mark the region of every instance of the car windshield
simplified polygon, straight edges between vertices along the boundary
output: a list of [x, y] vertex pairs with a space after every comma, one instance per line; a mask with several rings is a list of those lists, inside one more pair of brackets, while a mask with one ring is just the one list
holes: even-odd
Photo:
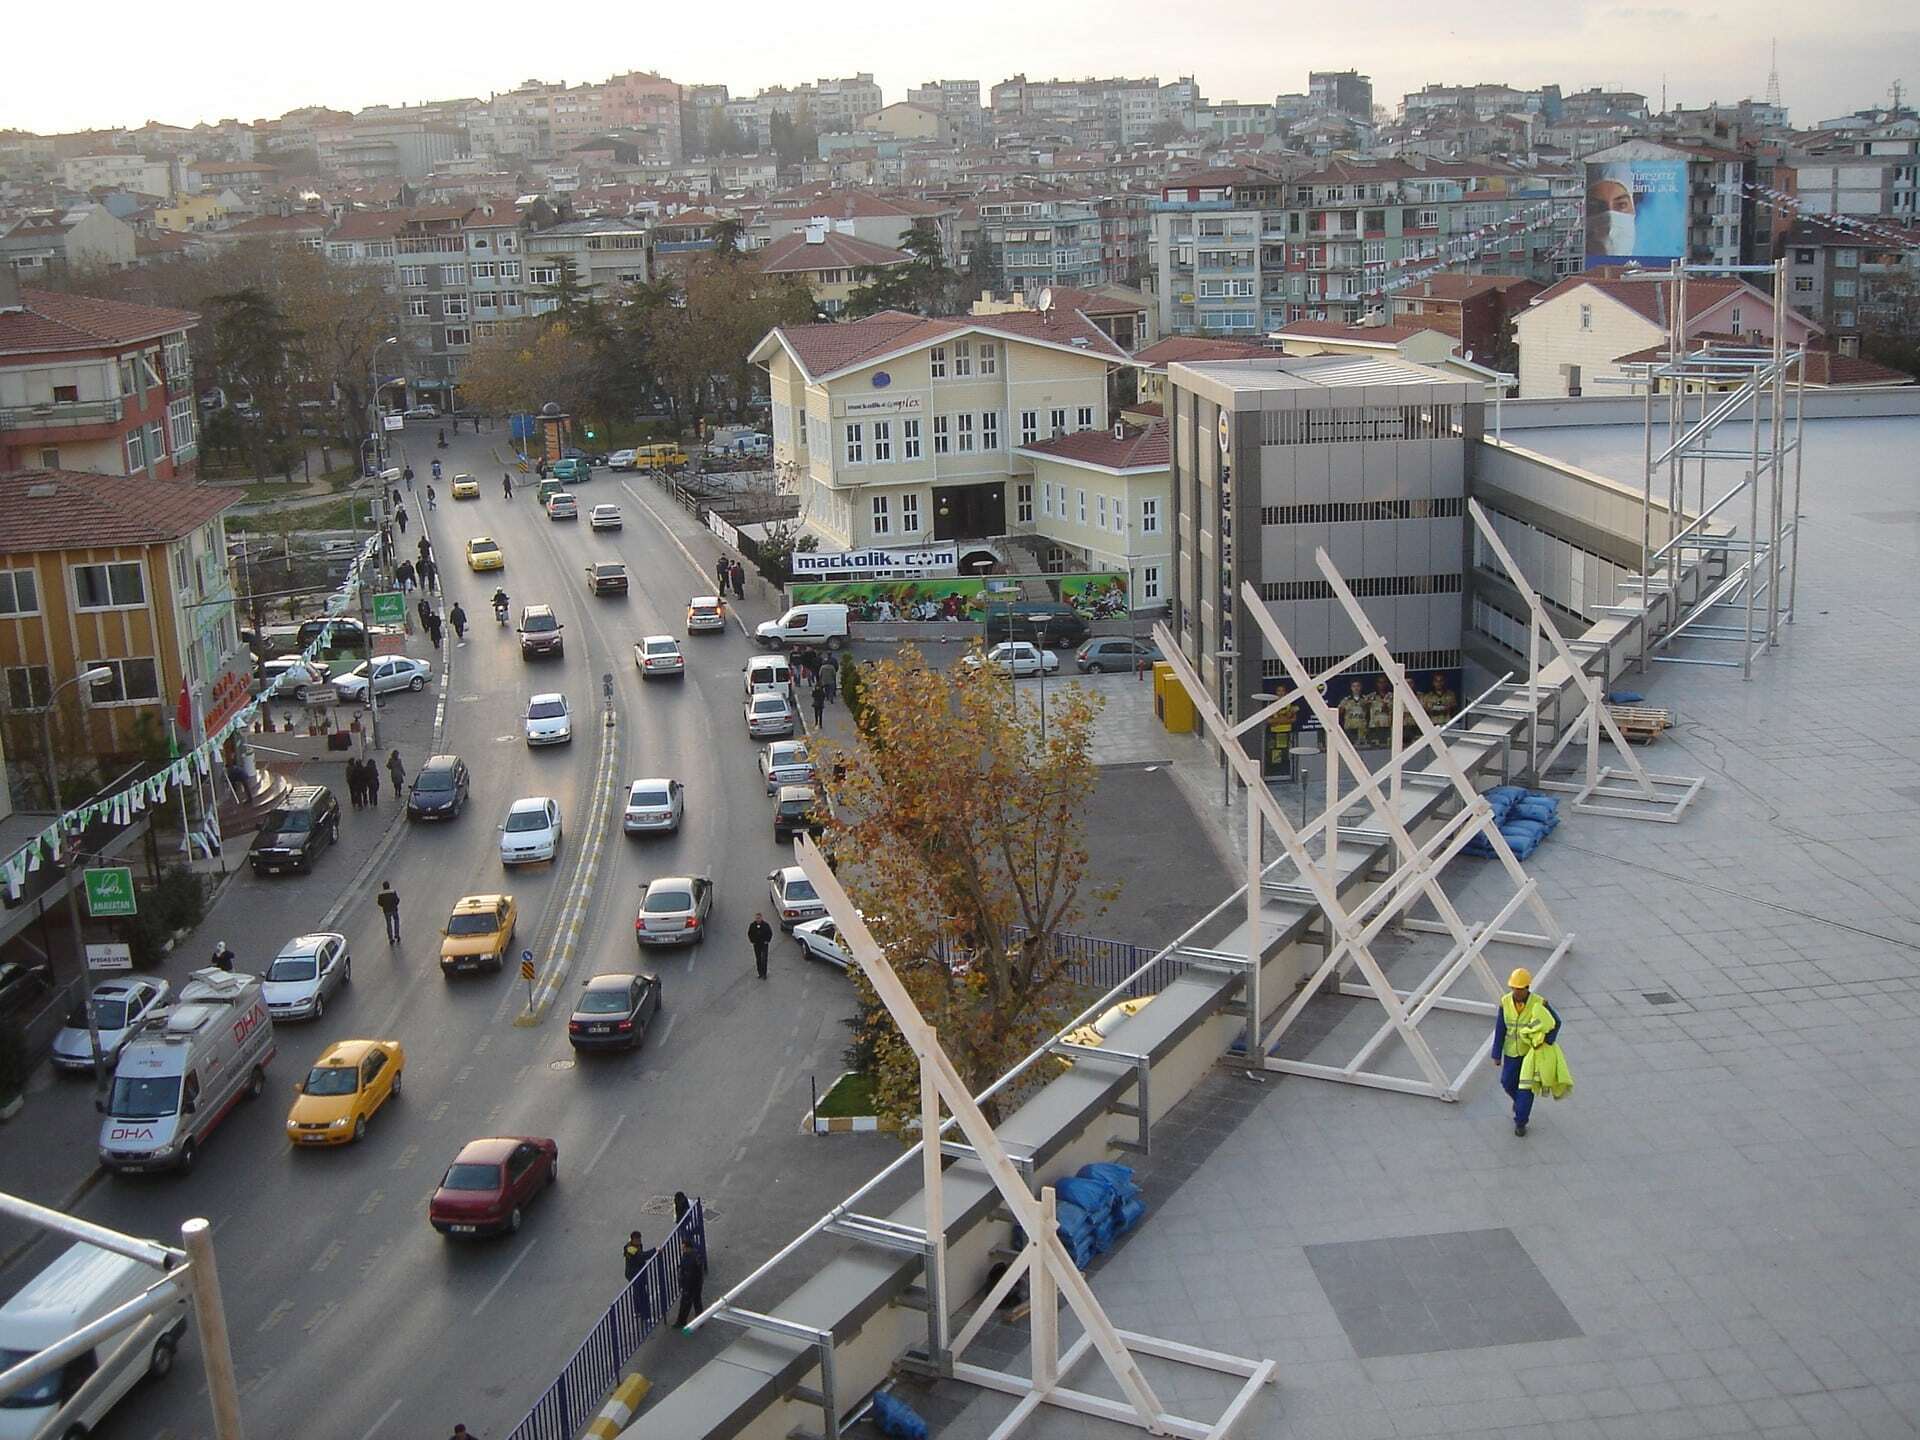
[[363, 662], [348, 671], [345, 678], [352, 678], [356, 677], [364, 679], [368, 671], [368, 666], [366, 662]]
[[788, 816], [798, 816], [806, 813], [811, 805], [810, 797], [793, 798], [779, 801], [778, 808], [780, 814]]
[[548, 829], [549, 821], [543, 808], [535, 810], [515, 811], [509, 815], [505, 828], [510, 832], [524, 832]]
[[494, 1191], [500, 1188], [500, 1174], [498, 1165], [467, 1163], [456, 1163], [450, 1167], [442, 1183], [444, 1189], [464, 1191]]
[[313, 980], [318, 972], [317, 956], [310, 954], [286, 956], [275, 958], [265, 979], [272, 982], [295, 982]]
[[454, 773], [450, 770], [424, 771], [416, 778], [415, 787], [418, 791], [425, 793], [450, 791], [454, 789]]
[[818, 894], [809, 880], [804, 877], [798, 877], [785, 882], [784, 895], [788, 902], [814, 900], [818, 898]]
[[625, 1014], [629, 1008], [629, 996], [627, 990], [591, 990], [584, 993], [577, 1008], [580, 1014]]
[[489, 553], [498, 549], [497, 544], [491, 540], [475, 540], [468, 543], [470, 550], [475, 553]]
[[692, 898], [688, 892], [677, 889], [656, 889], [649, 889], [643, 904], [643, 912], [651, 914], [663, 914], [689, 911], [692, 907]]
[[807, 763], [808, 759], [804, 746], [800, 745], [775, 745], [771, 750], [771, 762], [777, 765], [797, 765]]
[[554, 630], [557, 625], [556, 618], [550, 614], [529, 614], [525, 617], [522, 628], [529, 632], [542, 633]]
[[[118, 998], [95, 997], [92, 1002], [92, 1007], [95, 1027], [103, 1031], [123, 1029], [127, 1025], [128, 1007], [126, 1000]], [[83, 1018], [80, 1023], [85, 1023]]]
[[284, 834], [306, 833], [311, 827], [311, 816], [304, 811], [287, 811], [280, 814], [273, 820], [269, 828], [273, 832]]
[[[51, 1406], [59, 1399], [61, 1384], [65, 1374], [65, 1367], [55, 1367], [50, 1373], [0, 1399], [0, 1409], [39, 1409]], [[0, 1370], [9, 1369], [32, 1358], [34, 1351], [10, 1349], [0, 1349]]]
[[670, 803], [668, 791], [661, 789], [656, 790], [636, 790], [631, 794], [629, 804], [635, 808], [664, 808]]
[[175, 1114], [178, 1110], [181, 1082], [179, 1076], [147, 1077], [115, 1076], [108, 1108], [114, 1118], [132, 1120], [161, 1118]]
[[558, 718], [566, 715], [566, 706], [563, 700], [535, 701], [529, 708], [529, 718], [540, 719]]
[[311, 1096], [340, 1096], [356, 1093], [358, 1086], [358, 1072], [356, 1067], [349, 1065], [333, 1065], [329, 1066], [317, 1066], [310, 1070], [303, 1088], [305, 1094]]
[[497, 933], [499, 926], [499, 917], [494, 911], [475, 911], [471, 912], [457, 912], [450, 917], [446, 932], [452, 936], [471, 936]]

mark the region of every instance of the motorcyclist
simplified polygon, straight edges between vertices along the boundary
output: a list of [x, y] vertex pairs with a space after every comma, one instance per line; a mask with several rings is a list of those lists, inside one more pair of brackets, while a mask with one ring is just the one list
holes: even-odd
[[503, 472], [503, 492], [504, 498], [511, 500], [513, 497], [513, 484], [510, 473]]
[[463, 638], [467, 620], [466, 612], [456, 601], [448, 613], [448, 621], [458, 641]]
[[498, 621], [502, 624], [506, 624], [510, 606], [510, 602], [507, 592], [502, 588], [497, 588], [492, 598], [493, 607]]

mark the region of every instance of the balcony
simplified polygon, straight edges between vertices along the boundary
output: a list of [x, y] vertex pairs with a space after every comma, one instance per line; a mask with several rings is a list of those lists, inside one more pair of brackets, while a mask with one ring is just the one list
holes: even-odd
[[23, 430], [62, 429], [118, 422], [122, 417], [122, 400], [113, 400], [44, 404], [0, 409], [0, 430]]

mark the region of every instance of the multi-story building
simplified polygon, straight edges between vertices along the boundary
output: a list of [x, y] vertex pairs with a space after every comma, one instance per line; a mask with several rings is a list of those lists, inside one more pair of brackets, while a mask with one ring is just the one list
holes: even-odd
[[[1358, 642], [1314, 559], [1324, 548], [1415, 680], [1439, 671], [1459, 695], [1464, 609], [1466, 451], [1481, 431], [1481, 387], [1424, 368], [1371, 357], [1324, 356], [1171, 364], [1167, 421], [1173, 426], [1170, 531], [1174, 538], [1171, 632], [1230, 720], [1249, 714], [1261, 694], [1285, 687], [1284, 670], [1247, 611], [1242, 585], [1251, 584], [1309, 669], [1321, 670], [1353, 650]], [[1354, 675], [1369, 692], [1376, 676]]]
[[1705, 264], [1734, 265], [1751, 262], [1756, 208], [1752, 187], [1753, 158], [1748, 154], [1707, 145], [1638, 138], [1591, 153], [1585, 159], [1588, 224], [1586, 261], [1589, 266], [1635, 262], [1663, 266], [1676, 259]]
[[425, 119], [395, 118], [355, 119], [347, 123], [315, 127], [315, 142], [321, 167], [345, 179], [366, 180], [389, 178], [420, 180], [467, 151], [466, 133], [457, 125]]
[[[566, 221], [541, 229], [528, 230], [523, 239], [529, 286], [538, 287], [558, 283], [560, 266], [570, 261], [579, 282], [602, 299], [616, 299], [625, 288], [648, 283], [653, 279], [650, 256], [652, 236], [648, 224], [638, 219], [608, 216]], [[555, 300], [532, 295], [529, 313], [538, 315], [553, 307]]]
[[[1286, 319], [1284, 282], [1286, 225], [1283, 213], [1285, 182], [1274, 173], [1237, 167], [1219, 167], [1174, 175], [1161, 186], [1160, 199], [1152, 208], [1153, 232], [1150, 247], [1159, 312], [1158, 327], [1161, 335], [1212, 334], [1252, 336]], [[1271, 314], [1262, 311], [1263, 291], [1272, 305]]]
[[1815, 153], [1788, 156], [1784, 163], [1794, 174], [1790, 188], [1803, 208], [1821, 213], [1865, 217], [1891, 217], [1906, 223], [1920, 218], [1920, 121], [1902, 121], [1870, 129], [1867, 133], [1824, 140]]
[[789, 278], [805, 285], [813, 296], [818, 313], [831, 317], [841, 314], [856, 291], [887, 271], [913, 263], [910, 255], [895, 249], [867, 242], [818, 223], [798, 233], [788, 234], [751, 252], [751, 261], [766, 275]]
[[174, 191], [173, 167], [164, 160], [150, 160], [140, 154], [115, 152], [71, 157], [63, 161], [61, 168], [62, 182], [67, 190], [84, 193], [99, 189], [122, 189], [148, 195], [165, 197]]
[[1033, 462], [1017, 451], [1046, 437], [1107, 427], [1107, 373], [1130, 362], [1124, 351], [1082, 316], [1057, 310], [931, 319], [890, 311], [849, 323], [775, 328], [750, 356], [769, 373], [776, 474], [801, 498], [803, 526], [826, 547], [839, 549], [948, 539], [966, 541], [1036, 533]]
[[1308, 95], [1313, 108], [1321, 112], [1345, 115], [1371, 121], [1373, 113], [1373, 90], [1370, 77], [1349, 70], [1342, 72], [1310, 72]]
[[194, 313], [19, 287], [13, 272], [0, 266], [0, 472], [30, 467], [140, 477], [157, 482], [190, 479], [197, 473], [197, 416], [187, 336], [200, 319]]
[[997, 289], [1004, 291], [1035, 290], [1053, 285], [1094, 288], [1115, 278], [1106, 271], [1103, 255], [1103, 222], [1097, 201], [1046, 193], [1013, 193], [983, 194], [979, 204], [980, 242], [985, 246]]
[[683, 158], [706, 154], [716, 117], [724, 116], [729, 99], [728, 87], [722, 83], [682, 86], [681, 123]]
[[120, 269], [137, 262], [137, 237], [134, 229], [98, 204], [62, 211], [30, 211], [0, 231], [0, 268], [10, 268], [23, 283], [44, 280], [78, 268]]
[[1515, 275], [1444, 272], [1413, 283], [1391, 295], [1391, 315], [1394, 322], [1409, 321], [1445, 333], [1458, 342], [1461, 354], [1497, 368], [1515, 355], [1513, 320], [1545, 288], [1539, 282]]
[[771, 144], [772, 116], [783, 113], [792, 122], [810, 124], [819, 134], [856, 130], [862, 118], [884, 108], [882, 92], [871, 73], [863, 72], [843, 79], [822, 79], [810, 84], [765, 89], [751, 99], [728, 100], [723, 109], [739, 130], [763, 150]]
[[1273, 105], [1265, 103], [1243, 103], [1235, 100], [1213, 102], [1190, 111], [1183, 123], [1184, 128], [1218, 143], [1224, 143], [1250, 136], [1267, 136], [1275, 133], [1276, 123]]
[[1605, 120], [1620, 119], [1645, 124], [1649, 118], [1647, 96], [1634, 92], [1614, 92], [1595, 87], [1564, 96], [1561, 105], [1562, 117], [1578, 120]]
[[1140, 426], [1118, 421], [1111, 428], [1086, 430], [1038, 440], [1018, 448], [1017, 456], [1032, 463], [1036, 505], [1034, 534], [1044, 547], [1041, 564], [1053, 572], [1119, 572], [1129, 577], [1129, 595], [1135, 610], [1165, 606], [1171, 586], [1172, 527], [1170, 506], [1168, 429], [1162, 420]]
[[1456, 86], [1434, 83], [1403, 96], [1402, 117], [1411, 124], [1433, 116], [1450, 113], [1468, 116], [1483, 121], [1514, 114], [1535, 115], [1550, 119], [1558, 115], [1561, 103], [1560, 86], [1551, 85], [1532, 90], [1523, 90], [1501, 83], [1480, 83]]
[[981, 139], [987, 131], [987, 111], [982, 107], [981, 86], [979, 80], [940, 80], [909, 88], [907, 102], [945, 115], [955, 123], [962, 139], [971, 142]]
[[1181, 106], [1179, 93], [1170, 98], [1156, 77], [1031, 81], [1022, 73], [992, 87], [990, 94], [991, 116], [996, 130], [1065, 133], [1081, 145], [1142, 144], [1169, 116], [1169, 104], [1174, 105], [1176, 114], [1192, 109], [1197, 95]]
[[[1796, 222], [1786, 237], [1783, 253], [1788, 262], [1789, 304], [1824, 327], [1837, 352], [1857, 355], [1861, 332], [1911, 333], [1920, 326], [1920, 225], [1903, 230], [1889, 221], [1876, 225], [1877, 236], [1810, 218]], [[1905, 234], [1905, 245], [1891, 237]]]

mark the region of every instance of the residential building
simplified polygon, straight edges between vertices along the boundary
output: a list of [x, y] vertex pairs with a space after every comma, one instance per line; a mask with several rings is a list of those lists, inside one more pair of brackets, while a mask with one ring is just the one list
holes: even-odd
[[236, 214], [244, 213], [245, 203], [232, 189], [177, 195], [168, 204], [155, 208], [151, 222], [155, 229], [182, 234], [212, 229]]
[[61, 181], [68, 191], [86, 193], [99, 189], [124, 189], [147, 195], [164, 197], [174, 190], [172, 166], [164, 161], [152, 161], [137, 153], [114, 152], [70, 157], [61, 163]]
[[1513, 114], [1537, 115], [1550, 119], [1556, 117], [1560, 109], [1560, 86], [1550, 85], [1534, 90], [1523, 90], [1501, 83], [1480, 83], [1456, 86], [1435, 83], [1403, 96], [1401, 117], [1410, 124], [1432, 117], [1447, 114], [1465, 115], [1482, 121]]
[[80, 268], [120, 269], [137, 263], [137, 236], [133, 228], [113, 215], [102, 205], [95, 204], [65, 211], [31, 211], [0, 231], [0, 268], [11, 268], [25, 284]]
[[899, 139], [957, 145], [961, 139], [961, 121], [943, 111], [909, 102], [897, 102], [862, 118], [860, 124], [862, 130]]
[[1588, 230], [1585, 251], [1588, 266], [1638, 263], [1664, 266], [1676, 258], [1703, 264], [1734, 265], [1752, 262], [1756, 207], [1751, 187], [1753, 158], [1745, 153], [1708, 145], [1638, 138], [1590, 153], [1583, 161], [1587, 185]]
[[1564, 96], [1561, 106], [1561, 116], [1575, 120], [1622, 120], [1644, 124], [1649, 120], [1647, 97], [1636, 92], [1616, 92], [1596, 87]]
[[997, 290], [1024, 291], [1053, 286], [1094, 287], [1110, 281], [1103, 262], [1101, 208], [1090, 198], [1035, 192], [988, 192], [979, 198], [980, 243], [985, 246]]
[[[1901, 334], [1920, 329], [1920, 224], [1903, 229], [1888, 221], [1874, 226], [1884, 237], [1810, 218], [1794, 223], [1781, 250], [1788, 263], [1789, 303], [1798, 311], [1821, 324], [1835, 348], [1843, 353], [1857, 353], [1862, 331]], [[1891, 238], [1905, 233], [1905, 245]]]
[[997, 300], [985, 295], [970, 308], [974, 316], [1040, 310], [1043, 298], [1052, 309], [1080, 314], [1129, 354], [1152, 344], [1156, 337], [1152, 297], [1144, 292], [1122, 285], [1108, 285], [1089, 290], [1070, 287], [1052, 287], [1015, 293], [1010, 300]]
[[[1284, 181], [1277, 174], [1240, 167], [1217, 167], [1176, 174], [1164, 182], [1152, 211], [1153, 233], [1150, 245], [1160, 334], [1259, 335], [1286, 319]], [[1272, 308], [1262, 311], [1263, 292]]]
[[1164, 608], [1171, 594], [1173, 537], [1169, 475], [1169, 444], [1166, 424], [1156, 420], [1142, 426], [1117, 421], [1110, 427], [1065, 434], [1020, 446], [1015, 455], [1032, 463], [1031, 485], [1035, 495], [1035, 535], [1043, 543], [1042, 565], [1053, 572], [1119, 572], [1128, 576], [1128, 591], [1134, 610]]
[[1077, 145], [1142, 145], [1171, 115], [1176, 119], [1197, 104], [1197, 94], [1190, 94], [1190, 79], [1170, 97], [1156, 77], [1031, 81], [1022, 73], [992, 87], [990, 97], [993, 128], [1004, 133], [1049, 133], [1069, 136]]
[[164, 735], [185, 685], [198, 730], [216, 729], [250, 698], [252, 662], [237, 633], [222, 514], [242, 498], [237, 493], [149, 475], [117, 476], [53, 469], [28, 469], [0, 475], [0, 507], [9, 518], [0, 533], [0, 672], [4, 672], [6, 708], [17, 711], [44, 709], [55, 690], [84, 671], [105, 665], [112, 677], [83, 689], [81, 709], [90, 750], [103, 757], [130, 755], [144, 743], [136, 724], [145, 719], [154, 735]]
[[[1516, 318], [1521, 398], [1626, 393], [1629, 358], [1666, 341], [1672, 304], [1671, 285], [1663, 271], [1631, 271], [1571, 276], [1535, 297]], [[1767, 293], [1741, 279], [1697, 277], [1686, 283], [1685, 333], [1688, 340], [1729, 336], [1770, 342], [1773, 332], [1773, 300]], [[1787, 318], [1788, 345], [1800, 345], [1823, 333], [1817, 324], [1791, 309]]]
[[[627, 287], [649, 283], [652, 279], [650, 251], [652, 236], [650, 226], [642, 220], [617, 216], [565, 221], [540, 229], [528, 229], [523, 238], [529, 285], [535, 289], [558, 282], [558, 268], [569, 261], [579, 282], [602, 299], [617, 299]], [[529, 314], [542, 314], [556, 303], [536, 295], [531, 297]]]
[[1126, 408], [1129, 414], [1156, 418], [1165, 415], [1166, 379], [1170, 364], [1207, 361], [1267, 360], [1276, 353], [1271, 346], [1250, 341], [1201, 336], [1182, 335], [1165, 338], [1135, 352], [1134, 361], [1139, 368], [1136, 403]]
[[1373, 114], [1373, 90], [1370, 78], [1351, 70], [1342, 72], [1310, 72], [1308, 94], [1313, 108], [1324, 113], [1342, 114], [1371, 122]]
[[1396, 322], [1409, 320], [1446, 333], [1458, 341], [1462, 355], [1501, 368], [1515, 358], [1513, 319], [1545, 286], [1520, 275], [1443, 273], [1424, 278], [1391, 295], [1391, 318]]
[[[1167, 377], [1172, 444], [1170, 528], [1175, 540], [1171, 632], [1230, 720], [1250, 714], [1260, 695], [1286, 688], [1285, 672], [1247, 611], [1242, 587], [1251, 584], [1309, 669], [1323, 669], [1356, 648], [1356, 638], [1313, 557], [1324, 548], [1418, 685], [1437, 671], [1461, 694], [1467, 447], [1482, 429], [1480, 387], [1421, 367], [1375, 358], [1323, 356], [1170, 364]], [[1377, 676], [1355, 675], [1369, 692]]]
[[897, 249], [916, 223], [930, 223], [941, 238], [942, 254], [950, 264], [958, 262], [957, 208], [931, 199], [833, 190], [779, 203], [757, 211], [747, 220], [748, 243], [754, 246], [766, 245], [789, 234], [800, 233], [823, 219], [838, 233], [849, 234], [867, 243]]
[[358, 117], [347, 123], [315, 127], [315, 143], [322, 168], [346, 180], [368, 180], [392, 177], [421, 180], [467, 150], [466, 133], [456, 124], [398, 117], [369, 119]]
[[906, 102], [940, 113], [954, 121], [963, 140], [970, 143], [982, 139], [987, 131], [987, 112], [982, 106], [981, 86], [979, 80], [940, 80], [909, 88]]
[[140, 477], [155, 482], [191, 479], [197, 472], [197, 411], [187, 338], [200, 319], [194, 313], [20, 287], [12, 271], [0, 266], [0, 472], [30, 467]]
[[181, 190], [190, 195], [234, 189], [243, 192], [275, 188], [281, 181], [281, 172], [277, 166], [260, 161], [251, 160], [235, 162], [200, 159], [187, 161], [181, 165]]
[[1183, 121], [1183, 129], [1199, 134], [1216, 143], [1224, 144], [1250, 136], [1264, 137], [1275, 134], [1277, 124], [1273, 105], [1266, 103], [1243, 103], [1235, 100], [1213, 102], [1189, 111]]
[[1293, 320], [1270, 337], [1284, 355], [1302, 357], [1325, 355], [1371, 355], [1388, 357], [1432, 368], [1440, 367], [1456, 353], [1457, 341], [1440, 330], [1412, 324], [1351, 325], [1327, 320]]
[[871, 282], [877, 274], [911, 264], [913, 258], [902, 251], [866, 242], [823, 225], [815, 225], [795, 234], [789, 234], [750, 253], [751, 262], [768, 275], [792, 278], [810, 289], [818, 313], [832, 317], [841, 314], [856, 290]]
[[1033, 464], [1018, 449], [1059, 434], [1108, 428], [1107, 373], [1130, 362], [1124, 352], [1082, 315], [1052, 311], [928, 319], [889, 311], [847, 323], [777, 328], [764, 338], [750, 356], [769, 373], [776, 474], [801, 500], [802, 526], [826, 548], [840, 549], [930, 540], [986, 541], [1038, 533]]
[[1907, 223], [1920, 219], [1920, 121], [1907, 120], [1874, 127], [1861, 134], [1823, 139], [1814, 153], [1790, 155], [1783, 162], [1792, 172], [1791, 189], [1802, 208], [1822, 213], [1866, 217], [1890, 217]]

